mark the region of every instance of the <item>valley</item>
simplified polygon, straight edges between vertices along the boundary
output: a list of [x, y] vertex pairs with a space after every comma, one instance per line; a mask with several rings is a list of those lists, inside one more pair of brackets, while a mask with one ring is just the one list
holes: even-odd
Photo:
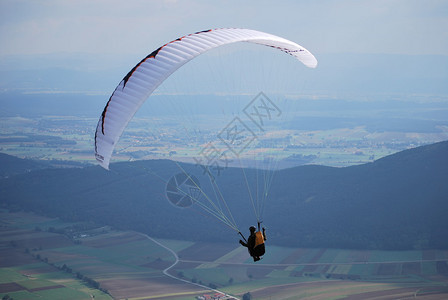
[[[0, 296], [8, 295], [15, 299], [27, 299], [39, 297], [58, 298], [61, 294], [66, 299], [85, 299], [91, 297], [98, 299], [161, 299], [174, 300], [201, 299], [207, 295], [214, 295], [223, 299], [241, 299], [245, 293], [250, 293], [254, 299], [301, 299], [323, 299], [333, 298], [356, 299], [393, 299], [399, 297], [413, 297], [425, 299], [440, 299], [448, 295], [448, 250], [398, 251], [383, 251], [294, 248], [270, 246], [263, 260], [256, 264], [252, 262], [245, 248], [230, 243], [212, 243], [159, 239], [155, 240], [137, 232], [112, 230], [109, 226], [100, 227], [87, 223], [71, 223], [22, 212], [13, 213], [2, 210], [0, 233]], [[176, 253], [178, 261], [174, 257], [168, 249]]]

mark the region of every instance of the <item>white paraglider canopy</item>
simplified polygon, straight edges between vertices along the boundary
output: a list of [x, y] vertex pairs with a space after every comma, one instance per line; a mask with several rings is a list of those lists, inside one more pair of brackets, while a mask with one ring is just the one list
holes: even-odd
[[306, 49], [291, 41], [274, 35], [249, 29], [225, 28], [197, 32], [174, 40], [157, 49], [140, 61], [122, 80], [113, 92], [102, 113], [98, 122], [95, 135], [95, 157], [103, 168], [108, 169], [110, 161], [114, 148], [127, 125], [144, 102], [165, 79], [183, 65], [197, 56], [211, 49], [224, 45], [239, 42], [246, 42], [258, 44], [278, 49], [296, 58], [306, 66], [312, 68], [317, 67], [317, 59]]

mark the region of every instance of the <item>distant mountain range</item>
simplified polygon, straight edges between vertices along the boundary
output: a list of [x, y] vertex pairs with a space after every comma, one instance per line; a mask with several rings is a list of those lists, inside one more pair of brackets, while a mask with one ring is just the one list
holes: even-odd
[[[269, 243], [287, 246], [374, 249], [407, 249], [448, 248], [448, 141], [399, 152], [368, 164], [339, 168], [309, 165], [277, 171], [273, 180], [269, 200], [265, 203], [263, 225], [267, 227]], [[0, 157], [0, 202], [2, 207], [12, 210], [29, 210], [49, 216], [76, 221], [92, 221], [122, 229], [130, 229], [144, 232], [156, 237], [188, 240], [223, 241], [239, 240], [238, 235], [196, 207], [181, 209], [175, 207], [167, 201], [165, 195], [166, 181], [179, 171], [179, 165], [169, 160], [138, 161], [112, 164], [109, 172], [97, 166], [69, 168], [56, 168], [39, 161], [23, 160], [2, 153]], [[247, 227], [256, 221], [251, 209], [244, 178], [244, 173], [253, 189], [256, 170], [228, 168], [218, 178], [221, 191], [228, 203], [233, 216], [243, 233], [247, 235]], [[182, 169], [200, 178], [203, 169], [195, 165], [181, 164]]]

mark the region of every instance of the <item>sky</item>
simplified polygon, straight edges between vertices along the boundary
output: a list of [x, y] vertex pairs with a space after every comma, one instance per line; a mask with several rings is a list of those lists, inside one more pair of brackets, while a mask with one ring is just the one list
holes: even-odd
[[[109, 93], [126, 72], [149, 53], [168, 42], [187, 34], [212, 28], [233, 27], [248, 28], [268, 32], [291, 40], [310, 50], [319, 60], [318, 68], [313, 74], [314, 90], [341, 90], [345, 92], [356, 87], [359, 91], [376, 90], [376, 86], [384, 87], [386, 92], [399, 91], [414, 92], [447, 94], [448, 66], [448, 0], [328, 0], [246, 1], [232, 0], [220, 1], [198, 0], [80, 0], [74, 1], [52, 0], [0, 0], [0, 90], [27, 88], [60, 89], [73, 90], [77, 81], [86, 89], [95, 89], [94, 85]], [[65, 69], [65, 73], [49, 72], [49, 68]], [[385, 60], [378, 55], [390, 55]]]
[[448, 55], [448, 0], [312, 0], [270, 1], [262, 0], [254, 1], [162, 0], [158, 1], [148, 0], [82, 0], [72, 1], [50, 0], [0, 0], [0, 56], [13, 55], [61, 53], [84, 53], [115, 54], [138, 53], [143, 49], [152, 49], [185, 34], [210, 28], [231, 27], [244, 27], [268, 32], [293, 40], [317, 53], [375, 53], [441, 55]]

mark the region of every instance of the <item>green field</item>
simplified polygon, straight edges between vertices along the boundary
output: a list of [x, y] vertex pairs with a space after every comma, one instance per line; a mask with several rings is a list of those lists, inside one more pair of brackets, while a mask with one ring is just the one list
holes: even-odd
[[[158, 244], [140, 233], [115, 231], [107, 227], [96, 227], [92, 224], [66, 223], [56, 219], [50, 219], [27, 213], [11, 213], [0, 211], [0, 297], [8, 296], [14, 299], [77, 299], [135, 299], [193, 299], [197, 296], [215, 293], [210, 287], [240, 298], [249, 291], [254, 299], [340, 299], [351, 295], [359, 299], [375, 298], [381, 295], [401, 297], [414, 295], [448, 296], [448, 251], [433, 250], [415, 251], [373, 251], [330, 249], [295, 249], [268, 245], [268, 250], [262, 261], [256, 264], [251, 261], [245, 248], [232, 244], [217, 244], [170, 240], [158, 240]], [[176, 265], [174, 255], [160, 244], [176, 252], [180, 259]], [[162, 272], [171, 266], [169, 276]]]

